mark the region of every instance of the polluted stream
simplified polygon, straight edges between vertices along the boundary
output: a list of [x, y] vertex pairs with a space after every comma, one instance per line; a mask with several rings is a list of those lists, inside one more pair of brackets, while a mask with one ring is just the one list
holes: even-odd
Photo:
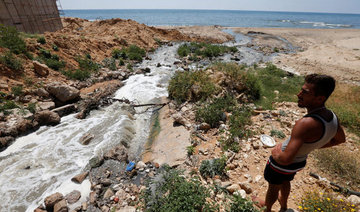
[[[61, 118], [61, 124], [54, 126], [44, 126], [35, 132], [19, 138], [10, 146], [0, 154], [0, 196], [0, 211], [32, 211], [43, 203], [44, 198], [56, 192], [61, 192], [64, 196], [74, 190], [80, 190], [82, 199], [69, 207], [74, 208], [86, 201], [90, 192], [90, 181], [86, 180], [81, 184], [76, 184], [71, 181], [72, 177], [83, 172], [90, 159], [96, 156], [101, 156], [109, 150], [120, 144], [127, 144], [129, 148], [129, 159], [133, 161], [139, 160], [150, 132], [152, 111], [145, 108], [137, 108], [133, 115], [127, 104], [116, 102], [111, 105], [97, 110], [93, 110], [87, 118], [82, 120], [75, 118], [75, 113]], [[167, 89], [168, 83], [175, 71], [183, 69], [178, 65], [177, 48], [182, 44], [177, 44], [161, 47], [150, 55], [150, 60], [144, 60], [137, 68], [150, 68], [150, 73], [134, 75], [125, 81], [125, 85], [114, 94], [114, 99], [126, 99], [136, 104], [159, 103], [161, 97], [168, 96]], [[271, 61], [271, 56], [266, 56], [246, 46], [247, 43], [251, 42], [251, 38], [241, 34], [233, 34], [236, 40], [225, 45], [236, 46], [239, 50], [234, 61], [233, 55], [225, 55], [218, 59], [224, 62], [230, 61], [249, 65], [263, 61]], [[95, 136], [88, 145], [82, 145], [79, 141], [85, 134], [91, 134]], [[205, 60], [189, 66], [190, 68], [199, 67], [205, 67], [212, 62]]]

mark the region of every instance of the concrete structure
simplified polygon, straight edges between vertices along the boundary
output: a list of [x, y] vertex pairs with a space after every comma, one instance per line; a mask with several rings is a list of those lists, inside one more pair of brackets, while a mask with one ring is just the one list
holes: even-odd
[[62, 28], [62, 25], [59, 12], [58, 5], [60, 5], [60, 2], [56, 0], [0, 0], [0, 23], [9, 26], [14, 26], [20, 31], [30, 33], [43, 33], [46, 31], [55, 31]]

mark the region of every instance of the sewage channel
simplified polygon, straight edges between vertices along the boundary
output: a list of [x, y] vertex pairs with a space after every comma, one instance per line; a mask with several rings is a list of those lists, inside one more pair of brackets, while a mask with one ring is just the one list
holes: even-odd
[[[13, 211], [32, 211], [43, 202], [44, 198], [56, 192], [66, 195], [75, 189], [81, 191], [81, 199], [70, 208], [74, 208], [87, 199], [90, 191], [90, 180], [85, 180], [81, 185], [73, 183], [70, 179], [74, 176], [81, 173], [91, 158], [95, 156], [100, 156], [112, 148], [124, 142], [129, 145], [129, 159], [137, 161], [141, 154], [149, 134], [152, 110], [137, 109], [135, 116], [131, 114], [125, 104], [117, 102], [109, 106], [92, 111], [86, 119], [76, 119], [74, 114], [62, 117], [60, 125], [50, 127], [44, 126], [35, 132], [19, 138], [9, 147], [0, 154], [0, 212]], [[151, 60], [146, 60], [141, 63], [138, 68], [151, 68], [151, 73], [134, 75], [125, 81], [125, 85], [114, 94], [116, 99], [127, 99], [138, 104], [157, 103], [161, 97], [168, 96], [167, 89], [168, 82], [176, 70], [182, 70], [173, 63], [178, 60], [176, 51], [180, 44], [175, 44], [171, 46], [164, 46], [158, 49], [150, 56]], [[254, 50], [246, 47], [247, 42], [251, 42], [251, 38], [240, 34], [235, 34], [235, 41], [227, 44], [239, 48], [239, 58], [238, 63], [245, 63], [249, 65], [261, 61], [270, 61], [271, 57], [265, 56]], [[90, 144], [85, 146], [79, 143], [79, 138], [89, 133], [95, 136]], [[230, 55], [226, 55], [219, 59], [226, 62], [232, 61]], [[200, 65], [206, 67], [211, 61], [196, 63], [192, 67]], [[161, 64], [160, 68], [156, 64]]]

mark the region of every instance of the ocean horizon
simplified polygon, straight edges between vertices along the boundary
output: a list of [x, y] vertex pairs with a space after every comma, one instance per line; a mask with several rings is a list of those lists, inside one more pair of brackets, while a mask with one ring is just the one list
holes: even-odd
[[67, 9], [63, 11], [62, 16], [67, 17], [76, 17], [86, 19], [92, 21], [116, 18], [127, 19], [131, 19], [150, 26], [193, 26], [198, 25], [202, 26], [217, 25], [225, 27], [255, 27], [278, 28], [317, 28], [321, 29], [360, 28], [360, 14], [340, 13], [299, 12], [265, 11], [226, 10], [169, 9], [94, 9], [72, 10]]

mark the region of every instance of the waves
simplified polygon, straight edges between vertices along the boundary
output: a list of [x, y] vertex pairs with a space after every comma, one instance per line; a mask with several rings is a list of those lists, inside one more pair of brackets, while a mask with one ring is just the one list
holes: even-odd
[[293, 25], [300, 26], [302, 26], [312, 28], [327, 28], [331, 29], [342, 28], [351, 28], [354, 26], [350, 24], [341, 24], [329, 23], [318, 21], [293, 21], [288, 19], [284, 19], [282, 20], [278, 20], [278, 22], [285, 23], [289, 23]]

